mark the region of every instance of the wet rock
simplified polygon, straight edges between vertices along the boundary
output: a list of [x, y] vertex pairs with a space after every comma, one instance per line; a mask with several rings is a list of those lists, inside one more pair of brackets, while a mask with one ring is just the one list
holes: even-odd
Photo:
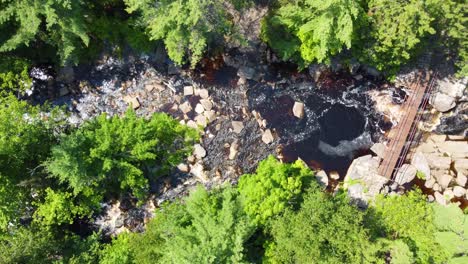
[[293, 113], [295, 117], [299, 118], [303, 118], [304, 114], [304, 104], [301, 102], [295, 102], [293, 106]]
[[327, 187], [329, 182], [328, 177], [325, 171], [321, 170], [315, 174], [315, 176], [319, 184], [323, 187]]
[[383, 158], [387, 147], [382, 143], [375, 143], [371, 148], [370, 150], [378, 156], [378, 157]]
[[398, 170], [395, 177], [395, 182], [396, 182], [401, 185], [403, 185], [410, 182], [415, 178], [417, 170], [416, 167], [410, 164], [403, 164]]
[[339, 180], [340, 176], [338, 172], [334, 171], [333, 171], [329, 173], [331, 179], [335, 180]]
[[237, 75], [242, 78], [249, 79], [254, 79], [256, 72], [254, 68], [249, 67], [245, 66], [241, 66], [238, 70]]
[[431, 101], [430, 99], [430, 103], [437, 111], [442, 112], [446, 112], [452, 109], [456, 106], [456, 103], [455, 98], [440, 92], [438, 94], [437, 92]]
[[232, 121], [231, 124], [234, 132], [238, 134], [241, 133], [244, 128], [243, 122], [241, 121]]
[[455, 197], [462, 197], [466, 194], [466, 190], [463, 187], [457, 186], [456, 185], [453, 189], [453, 193]]
[[266, 144], [270, 144], [274, 139], [270, 129], [268, 129], [264, 131], [262, 135], [262, 141]]
[[435, 192], [434, 195], [434, 197], [436, 201], [437, 202], [442, 205], [447, 205], [447, 202], [444, 196], [439, 192]]
[[321, 64], [313, 64], [309, 66], [309, 73], [310, 75], [314, 80], [316, 82], [318, 81], [321, 75], [327, 68], [325, 65]]
[[184, 96], [194, 95], [192, 94], [194, 94], [194, 90], [193, 86], [184, 86]]
[[202, 114], [203, 113], [205, 109], [204, 108], [201, 104], [197, 104], [195, 108], [195, 112], [199, 114]]
[[213, 103], [210, 100], [206, 99], [202, 99], [201, 98], [200, 103], [206, 111], [210, 111], [213, 107]]
[[194, 149], [193, 153], [196, 158], [201, 159], [205, 157], [206, 155], [206, 151], [200, 144], [196, 144], [194, 145]]
[[415, 153], [412, 158], [411, 163], [417, 170], [424, 174], [425, 178], [425, 180], [427, 180], [431, 178], [431, 173], [430, 168], [428, 162], [426, 158], [422, 153], [418, 151], [418, 152]]
[[189, 102], [186, 102], [184, 103], [180, 105], [179, 104], [179, 109], [185, 114], [191, 111], [192, 109], [192, 108]]

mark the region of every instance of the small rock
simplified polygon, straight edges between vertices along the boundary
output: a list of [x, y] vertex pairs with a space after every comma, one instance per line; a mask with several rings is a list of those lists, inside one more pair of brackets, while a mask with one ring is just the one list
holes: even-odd
[[456, 182], [458, 185], [463, 187], [466, 185], [468, 178], [467, 180], [467, 176], [465, 176], [465, 175], [461, 173], [457, 173]]
[[207, 181], [207, 176], [205, 171], [203, 165], [197, 163], [192, 166], [191, 167], [190, 173], [192, 173], [192, 174], [203, 182]]
[[303, 118], [304, 114], [304, 104], [301, 102], [295, 102], [293, 106], [293, 113], [295, 117], [299, 118]]
[[237, 84], [238, 86], [245, 85], [247, 81], [245, 77], [240, 77], [238, 80]]
[[270, 129], [266, 129], [268, 130], [265, 130], [262, 136], [262, 141], [266, 144], [270, 144], [274, 139]]
[[417, 171], [416, 167], [410, 164], [403, 164], [398, 170], [395, 177], [395, 182], [396, 182], [401, 185], [403, 185], [410, 182], [415, 178]]
[[242, 131], [244, 127], [243, 122], [239, 121], [232, 121], [232, 127], [234, 132], [238, 134]]
[[148, 92], [152, 92], [154, 90], [155, 86], [152, 84], [146, 84], [145, 86], [145, 90]]
[[255, 69], [250, 67], [245, 66], [241, 66], [238, 70], [237, 75], [242, 78], [249, 79], [253, 79], [256, 73]]
[[319, 183], [322, 187], [327, 187], [328, 185], [328, 177], [325, 171], [321, 170], [314, 175]]
[[433, 187], [432, 187], [434, 191], [442, 191], [442, 189], [438, 183], [433, 184]]
[[132, 108], [136, 110], [137, 109], [140, 107], [140, 103], [137, 97], [136, 96], [126, 95], [123, 99], [127, 104], [132, 106]]
[[189, 102], [184, 102], [183, 104], [179, 105], [179, 109], [185, 114], [191, 111], [192, 109], [192, 108]]
[[185, 173], [189, 172], [189, 166], [187, 164], [183, 163], [182, 163], [178, 165], [177, 164], [177, 168], [182, 172], [187, 172]]
[[207, 111], [206, 110], [203, 114], [208, 120], [208, 122], [212, 122], [216, 119], [216, 115], [215, 111], [211, 110]]
[[356, 79], [358, 81], [363, 79], [363, 76], [360, 74], [356, 75], [355, 74], [354, 79]]
[[446, 189], [443, 193], [444, 197], [447, 201], [449, 201], [455, 197], [453, 190], [450, 188]]
[[209, 95], [209, 93], [207, 89], [200, 89], [198, 92], [199, 96], [203, 99], [208, 99]]
[[192, 155], [191, 155], [187, 157], [187, 161], [189, 161], [191, 163], [195, 162], [195, 157]]
[[201, 159], [206, 156], [206, 150], [199, 144], [195, 144], [194, 146], [194, 150], [193, 153], [196, 158]]
[[192, 94], [194, 94], [194, 90], [193, 86], [184, 86], [184, 96], [194, 95]]
[[427, 197], [427, 201], [430, 203], [434, 202], [435, 200], [434, 196], [432, 195], [428, 195]]
[[434, 195], [435, 200], [440, 204], [443, 205], [447, 205], [447, 202], [443, 195], [439, 192], [435, 192]]
[[427, 141], [432, 141], [434, 143], [440, 143], [446, 141], [447, 136], [446, 135], [432, 134], [428, 137]]
[[204, 108], [201, 104], [197, 104], [195, 108], [195, 112], [199, 114], [202, 114], [203, 113], [205, 109]]
[[335, 180], [339, 180], [340, 179], [340, 175], [337, 173], [339, 172], [333, 171], [331, 173], [330, 171], [330, 175], [329, 173], [331, 179]]
[[430, 168], [428, 162], [426, 158], [422, 153], [418, 151], [418, 152], [415, 153], [412, 158], [411, 163], [416, 169], [424, 174], [426, 180], [430, 179], [431, 177], [431, 173]]
[[230, 149], [229, 158], [230, 160], [234, 160], [238, 152], [239, 144], [238, 146], [238, 141], [236, 140], [230, 145]]
[[200, 103], [206, 111], [210, 111], [212, 109], [213, 105], [213, 103], [208, 99], [202, 99], [201, 98]]
[[453, 193], [455, 197], [462, 197], [466, 194], [466, 190], [463, 187], [457, 186], [456, 185], [453, 189]]

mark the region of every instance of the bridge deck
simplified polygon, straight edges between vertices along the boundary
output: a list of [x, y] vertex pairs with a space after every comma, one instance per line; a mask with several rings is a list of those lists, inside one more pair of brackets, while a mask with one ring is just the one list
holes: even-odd
[[403, 116], [399, 123], [393, 128], [391, 130], [389, 134], [389, 143], [384, 154], [383, 159], [379, 167], [379, 175], [392, 179], [393, 172], [397, 169], [402, 152], [406, 155], [407, 154], [403, 150], [407, 141], [408, 136], [413, 132], [411, 129], [419, 111], [420, 106], [424, 99], [427, 85], [429, 82], [429, 75], [427, 75], [425, 79], [421, 73], [420, 73], [410, 87], [412, 92], [405, 102], [404, 109], [405, 116]]

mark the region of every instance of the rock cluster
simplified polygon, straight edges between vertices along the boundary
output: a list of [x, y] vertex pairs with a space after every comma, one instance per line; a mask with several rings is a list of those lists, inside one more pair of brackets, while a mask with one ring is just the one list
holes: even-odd
[[456, 105], [462, 98], [466, 92], [467, 82], [468, 82], [468, 78], [457, 80], [448, 77], [438, 81], [436, 88], [435, 87], [436, 91], [430, 101], [430, 103], [437, 111], [442, 112], [446, 112], [453, 109]]

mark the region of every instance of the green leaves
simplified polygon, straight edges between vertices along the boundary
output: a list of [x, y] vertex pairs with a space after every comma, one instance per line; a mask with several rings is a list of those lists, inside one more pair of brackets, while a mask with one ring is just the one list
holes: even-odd
[[239, 191], [245, 202], [245, 211], [254, 218], [258, 223], [265, 224], [267, 220], [283, 212], [286, 208], [298, 205], [301, 192], [305, 189], [306, 183], [310, 181], [313, 174], [311, 170], [301, 161], [297, 161], [292, 164], [284, 164], [275, 159], [272, 155], [260, 163], [255, 174], [246, 174], [241, 177], [239, 181]]
[[91, 195], [114, 194], [117, 190], [130, 191], [139, 199], [144, 199], [147, 193], [148, 181], [165, 174], [172, 167], [179, 163], [184, 156], [190, 152], [192, 141], [198, 138], [197, 132], [180, 124], [165, 114], [155, 114], [149, 120], [137, 117], [133, 111], [129, 111], [121, 118], [116, 116], [108, 118], [106, 114], [86, 123], [75, 132], [70, 135], [64, 136], [60, 144], [52, 149], [52, 158], [46, 164], [48, 171], [63, 183], [67, 183], [72, 189], [75, 195], [81, 193], [87, 196]]
[[[306, 0], [297, 0], [280, 7], [267, 22], [263, 24], [263, 35], [265, 40], [282, 55], [283, 59], [295, 59], [294, 53], [298, 52], [302, 61], [298, 61], [301, 65], [306, 66], [311, 63], [316, 62], [329, 62], [331, 56], [337, 54], [344, 48], [351, 48], [353, 40], [360, 23], [363, 19], [363, 11], [358, 2], [353, 0], [328, 0], [324, 1]], [[290, 37], [289, 43], [283, 45], [279, 36], [275, 36], [275, 32], [264, 28], [269, 26], [276, 27], [281, 26], [294, 37]], [[279, 45], [275, 41], [280, 41]]]

